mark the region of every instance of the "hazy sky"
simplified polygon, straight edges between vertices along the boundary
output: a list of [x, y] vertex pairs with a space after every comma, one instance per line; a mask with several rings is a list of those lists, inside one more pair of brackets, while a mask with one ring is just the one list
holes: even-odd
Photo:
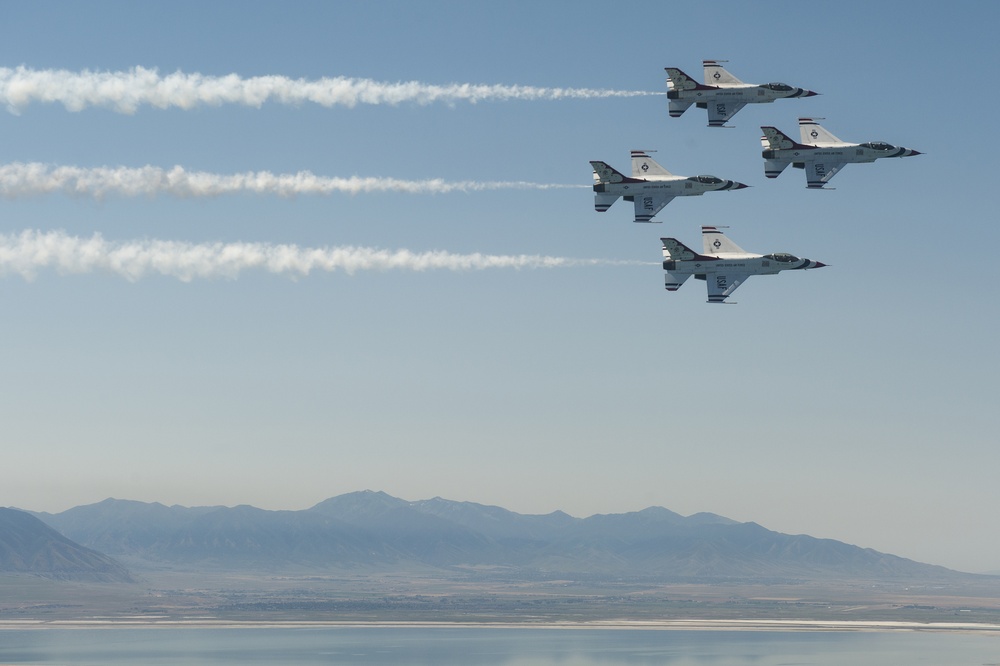
[[[686, 514], [709, 511], [788, 533], [808, 533], [967, 571], [1000, 570], [998, 356], [996, 129], [999, 4], [976, 2], [713, 3], [635, 2], [618, 14], [605, 2], [303, 2], [292, 4], [240, 2], [7, 2], [0, 5], [0, 300], [4, 307], [0, 361], [0, 504], [53, 512], [111, 497], [187, 505], [217, 504], [299, 509], [344, 492], [374, 488], [410, 500], [440, 496], [542, 514], [559, 508], [577, 516], [662, 506]], [[702, 224], [728, 225], [731, 238], [750, 251], [786, 251], [831, 265], [827, 269], [751, 279], [725, 307], [707, 304], [704, 284], [691, 280], [676, 294], [664, 291], [659, 237], [669, 234], [697, 247]], [[822, 96], [747, 107], [733, 119], [734, 129], [709, 129], [704, 110], [669, 119], [664, 95], [559, 97], [547, 88], [665, 92], [665, 65], [701, 78], [701, 61], [713, 57], [749, 83], [778, 81], [819, 91]], [[923, 151], [923, 156], [846, 167], [825, 191], [808, 191], [800, 169], [764, 179], [759, 126], [773, 125], [796, 137], [798, 116], [814, 116], [842, 140], [882, 140]], [[661, 225], [635, 225], [627, 202], [594, 212], [589, 159], [629, 169], [629, 150], [639, 148], [679, 175], [713, 174], [751, 184], [750, 189], [675, 200], [658, 215]], [[337, 96], [320, 96], [310, 83], [339, 77]]]

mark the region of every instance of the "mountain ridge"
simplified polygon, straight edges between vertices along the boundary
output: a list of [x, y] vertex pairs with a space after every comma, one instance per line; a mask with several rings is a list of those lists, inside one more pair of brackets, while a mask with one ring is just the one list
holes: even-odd
[[928, 580], [975, 576], [828, 539], [774, 532], [754, 523], [743, 523], [705, 512], [686, 517], [662, 507], [648, 507], [640, 511], [575, 518], [559, 510], [548, 514], [519, 514], [501, 507], [435, 498], [410, 502], [379, 491], [360, 491], [332, 497], [299, 511], [270, 511], [253, 507], [186, 507], [110, 499], [55, 514], [35, 514], [74, 541], [121, 559], [156, 566], [207, 566], [277, 571], [291, 568], [319, 571], [340, 569], [437, 570], [451, 576], [490, 575], [528, 579], [578, 576], [659, 580], [730, 580], [867, 578]]
[[98, 582], [134, 582], [133, 578], [122, 565], [110, 557], [74, 542], [28, 512], [10, 508], [0, 508], [0, 572], [37, 575], [53, 579]]

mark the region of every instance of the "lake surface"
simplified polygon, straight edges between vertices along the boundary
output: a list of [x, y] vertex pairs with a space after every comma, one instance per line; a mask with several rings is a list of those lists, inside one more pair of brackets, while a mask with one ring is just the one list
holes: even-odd
[[1000, 666], [1000, 636], [910, 632], [696, 631], [675, 630], [498, 628], [328, 627], [316, 628], [134, 628], [0, 630], [0, 665], [94, 666], [157, 665], [211, 666], [240, 664], [347, 665], [578, 666], [646, 665], [691, 666], [726, 666], [750, 664], [754, 666], [882, 666], [894, 664], [948, 666]]

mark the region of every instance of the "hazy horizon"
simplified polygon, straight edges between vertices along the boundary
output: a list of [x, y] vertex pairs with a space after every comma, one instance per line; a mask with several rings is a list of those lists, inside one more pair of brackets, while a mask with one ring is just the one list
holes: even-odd
[[[28, 507], [10, 507], [29, 511], [33, 511], [52, 515], [83, 506], [90, 506], [110, 500], [151, 504], [158, 504], [169, 507], [194, 508], [204, 507], [233, 508], [237, 506], [250, 506], [267, 511], [302, 511], [307, 510], [327, 500], [344, 495], [370, 494], [384, 494], [395, 499], [411, 503], [416, 503], [436, 499], [459, 503], [469, 503], [504, 509], [520, 515], [533, 515], [542, 516], [557, 512], [561, 512], [577, 519], [583, 519], [595, 516], [634, 513], [654, 508], [661, 508], [672, 511], [670, 507], [651, 505], [623, 511], [602, 512], [580, 515], [559, 509], [543, 512], [532, 512], [516, 511], [506, 506], [494, 504], [486, 504], [469, 500], [440, 496], [413, 498], [403, 498], [384, 491], [372, 489], [362, 489], [322, 498], [308, 505], [295, 507], [291, 506], [273, 507], [250, 505], [246, 503], [230, 504], [192, 505], [138, 500], [122, 497], [109, 497], [90, 503], [68, 507], [57, 511], [44, 511]], [[887, 554], [917, 561], [921, 561], [904, 553], [891, 552]], [[710, 513], [697, 511], [689, 514], [678, 513], [686, 519], [699, 514]], [[772, 531], [781, 532], [757, 521], [749, 520], [740, 522], [753, 522]], [[831, 538], [811, 533], [804, 534], [820, 539]], [[999, 573], [986, 570], [982, 571], [966, 571], [966, 573]], [[863, 548], [870, 548], [865, 544], [849, 544]], [[935, 562], [922, 562], [926, 564], [945, 566]], [[722, 518], [731, 518], [722, 514]]]

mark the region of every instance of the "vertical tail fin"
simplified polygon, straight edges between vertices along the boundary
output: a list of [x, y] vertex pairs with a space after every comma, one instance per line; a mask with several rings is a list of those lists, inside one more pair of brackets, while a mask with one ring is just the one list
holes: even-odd
[[777, 178], [789, 164], [788, 159], [775, 159], [777, 151], [796, 149], [808, 149], [809, 147], [798, 143], [776, 128], [769, 126], [762, 126], [762, 132], [761, 143], [763, 148], [762, 155], [765, 161], [764, 169], [766, 178]]
[[680, 69], [671, 67], [665, 67], [668, 78], [667, 84], [668, 86], [668, 98], [670, 91], [684, 91], [702, 89], [710, 89], [710, 86], [706, 86], [699, 83]]
[[616, 194], [605, 193], [605, 184], [620, 183], [627, 179], [624, 175], [602, 161], [591, 161], [594, 182], [593, 187], [595, 195], [595, 201], [594, 205], [597, 212], [606, 212], [617, 200], [620, 195]]
[[677, 261], [690, 261], [695, 259], [699, 256], [678, 240], [673, 238], [660, 238], [663, 245], [663, 267], [665, 271], [665, 288], [669, 291], [675, 291], [680, 288], [687, 279], [691, 276], [691, 272], [673, 272]]
[[784, 133], [776, 128], [771, 126], [762, 126], [761, 129], [763, 133], [761, 140], [762, 147], [766, 150], [787, 150], [797, 148], [805, 148], [806, 146], [794, 141]]
[[603, 161], [591, 161], [594, 177], [595, 185], [609, 183], [620, 183], [626, 181], [626, 176]]
[[663, 252], [664, 260], [683, 261], [692, 261], [700, 256], [688, 247], [678, 240], [674, 238], [660, 238], [663, 245]]

